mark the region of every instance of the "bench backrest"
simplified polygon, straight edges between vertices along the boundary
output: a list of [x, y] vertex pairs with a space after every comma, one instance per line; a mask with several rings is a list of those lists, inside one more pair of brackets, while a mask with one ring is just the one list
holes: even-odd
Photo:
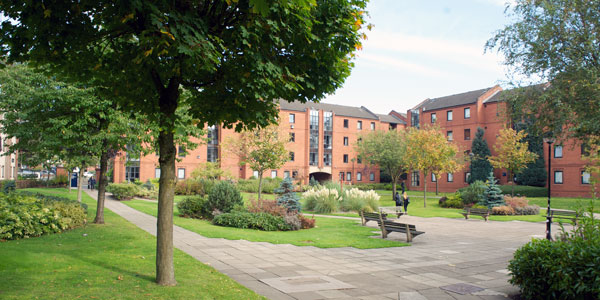
[[576, 218], [578, 217], [578, 213], [576, 211], [562, 210], [555, 210], [551, 209], [551, 216], [560, 218], [561, 217], [572, 218]]
[[412, 231], [416, 231], [416, 226], [411, 224], [402, 223], [398, 223], [390, 220], [384, 220], [384, 225], [387, 227], [402, 228], [402, 229], [406, 228], [406, 225], [408, 225], [409, 229]]
[[486, 214], [490, 211], [488, 209], [476, 208], [470, 208], [470, 213], [477, 214]]
[[[379, 213], [377, 213], [363, 212], [363, 216], [366, 220], [367, 219], [379, 220], [380, 216]], [[387, 214], [382, 214], [381, 217], [385, 220], [387, 216]]]

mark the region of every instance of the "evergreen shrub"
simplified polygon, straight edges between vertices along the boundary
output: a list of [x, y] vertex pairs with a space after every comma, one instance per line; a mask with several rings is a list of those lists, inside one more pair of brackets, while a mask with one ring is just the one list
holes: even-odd
[[197, 219], [210, 217], [210, 212], [206, 211], [204, 207], [206, 200], [206, 198], [202, 196], [190, 196], [183, 199], [183, 200], [177, 203], [177, 206], [180, 216], [188, 218], [195, 218]]
[[248, 229], [255, 229], [267, 231], [279, 231], [290, 230], [290, 226], [285, 222], [284, 218], [265, 213], [254, 213], [238, 211], [228, 213], [224, 213], [217, 215], [213, 218], [213, 224], [221, 226]]
[[446, 197], [446, 200], [442, 202], [443, 201], [438, 202], [440, 203], [440, 207], [447, 208], [462, 208], [464, 207], [462, 197], [461, 199], [461, 195], [458, 191], [454, 194]]
[[461, 196], [464, 206], [472, 206], [482, 201], [484, 196], [484, 193], [487, 187], [484, 181], [477, 180], [472, 183], [467, 187], [460, 190]]
[[140, 188], [137, 185], [129, 183], [111, 183], [106, 187], [106, 191], [113, 194], [113, 198], [114, 197], [118, 200], [129, 200], [133, 198], [138, 193]]
[[234, 207], [239, 206], [243, 206], [243, 199], [238, 189], [233, 184], [228, 181], [218, 181], [212, 188], [207, 200], [204, 204], [204, 208], [206, 212], [212, 213], [216, 211], [226, 213], [231, 211]]
[[490, 209], [497, 206], [505, 206], [504, 198], [502, 192], [497, 184], [497, 180], [494, 177], [493, 172], [490, 172], [488, 178], [487, 183], [487, 187], [484, 193], [483, 201], [479, 204], [486, 206]]
[[279, 194], [279, 197], [277, 197], [277, 204], [286, 208], [287, 208], [288, 212], [300, 212], [301, 208], [300, 198], [294, 191], [294, 185], [291, 178], [287, 177], [281, 182], [280, 187], [274, 190], [275, 193]]

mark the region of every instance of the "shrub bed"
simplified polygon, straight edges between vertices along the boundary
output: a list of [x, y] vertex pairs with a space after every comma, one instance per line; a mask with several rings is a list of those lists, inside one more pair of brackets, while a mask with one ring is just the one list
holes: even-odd
[[0, 194], [0, 239], [5, 239], [10, 240], [40, 236], [44, 234], [55, 233], [81, 226], [86, 222], [86, 208], [75, 201], [64, 199], [59, 199], [58, 197], [38, 198], [37, 196], [25, 195], [17, 193]]
[[[440, 198], [439, 202], [439, 206], [443, 208], [463, 208], [464, 206], [463, 201], [459, 192], [456, 192], [455, 194]], [[442, 201], [443, 198], [446, 198], [445, 201]]]
[[314, 187], [303, 193], [303, 197], [305, 200], [305, 208], [308, 210], [313, 210], [318, 213], [329, 213], [337, 211], [339, 210], [341, 200], [337, 189], [330, 189], [324, 186], [320, 186], [318, 187]]
[[267, 231], [289, 230], [292, 228], [285, 222], [284, 218], [265, 213], [255, 213], [236, 211], [235, 212], [219, 214], [214, 217], [213, 224], [221, 226], [232, 227], [247, 229], [255, 229]]
[[[240, 179], [237, 183], [237, 187], [241, 192], [256, 193], [258, 190], [259, 184], [258, 179]], [[273, 194], [275, 190], [279, 187], [282, 180], [281, 178], [263, 178], [262, 183], [262, 193]]]
[[233, 184], [228, 181], [219, 181], [212, 188], [210, 193], [206, 201], [203, 206], [205, 211], [211, 214], [215, 212], [221, 212], [226, 213], [231, 211], [237, 206], [243, 206], [243, 199], [239, 191]]
[[206, 198], [201, 196], [190, 196], [185, 198], [181, 201], [177, 203], [177, 207], [180, 214], [180, 216], [188, 218], [197, 218], [197, 219], [210, 217], [210, 212], [206, 211], [205, 208]]
[[112, 193], [114, 197], [118, 200], [129, 200], [133, 198], [139, 192], [139, 188], [137, 185], [128, 183], [111, 183], [107, 185], [106, 191]]

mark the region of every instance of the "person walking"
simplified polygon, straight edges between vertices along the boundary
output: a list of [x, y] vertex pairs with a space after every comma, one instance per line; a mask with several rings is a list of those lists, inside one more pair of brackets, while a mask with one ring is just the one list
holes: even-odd
[[401, 207], [402, 205], [402, 199], [399, 193], [398, 192], [397, 190], [394, 196], [394, 200], [396, 205], [396, 207]]
[[91, 185], [91, 189], [93, 190], [95, 189], [96, 181], [95, 177], [92, 177], [91, 180], [92, 180]]
[[407, 211], [407, 207], [410, 202], [410, 200], [405, 190], [405, 186], [404, 182], [401, 183], [402, 193], [402, 201], [401, 199], [404, 208], [404, 212], [407, 216], [408, 215]]
[[88, 189], [92, 189], [92, 180], [94, 179], [90, 178], [88, 181], [88, 186], [87, 187]]

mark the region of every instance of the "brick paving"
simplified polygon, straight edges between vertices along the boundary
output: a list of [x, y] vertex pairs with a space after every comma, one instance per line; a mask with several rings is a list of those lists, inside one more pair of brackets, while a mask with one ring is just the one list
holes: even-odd
[[[518, 289], [507, 282], [508, 278], [507, 264], [518, 247], [535, 237], [542, 238], [546, 224], [519, 221], [501, 222], [473, 219], [423, 218], [411, 216], [402, 216], [401, 221], [416, 225], [418, 229], [427, 233], [414, 238], [412, 246], [380, 249], [333, 248], [325, 249], [308, 246], [300, 246], [205, 237], [177, 226], [174, 227], [174, 246], [202, 262], [211, 266], [252, 290], [271, 299], [505, 299], [518, 293]], [[154, 236], [156, 231], [156, 218], [133, 209], [117, 201], [107, 199], [106, 207]], [[405, 240], [405, 234], [391, 233], [389, 239]], [[463, 295], [454, 291], [467, 291]], [[88, 192], [93, 198], [97, 195]]]

